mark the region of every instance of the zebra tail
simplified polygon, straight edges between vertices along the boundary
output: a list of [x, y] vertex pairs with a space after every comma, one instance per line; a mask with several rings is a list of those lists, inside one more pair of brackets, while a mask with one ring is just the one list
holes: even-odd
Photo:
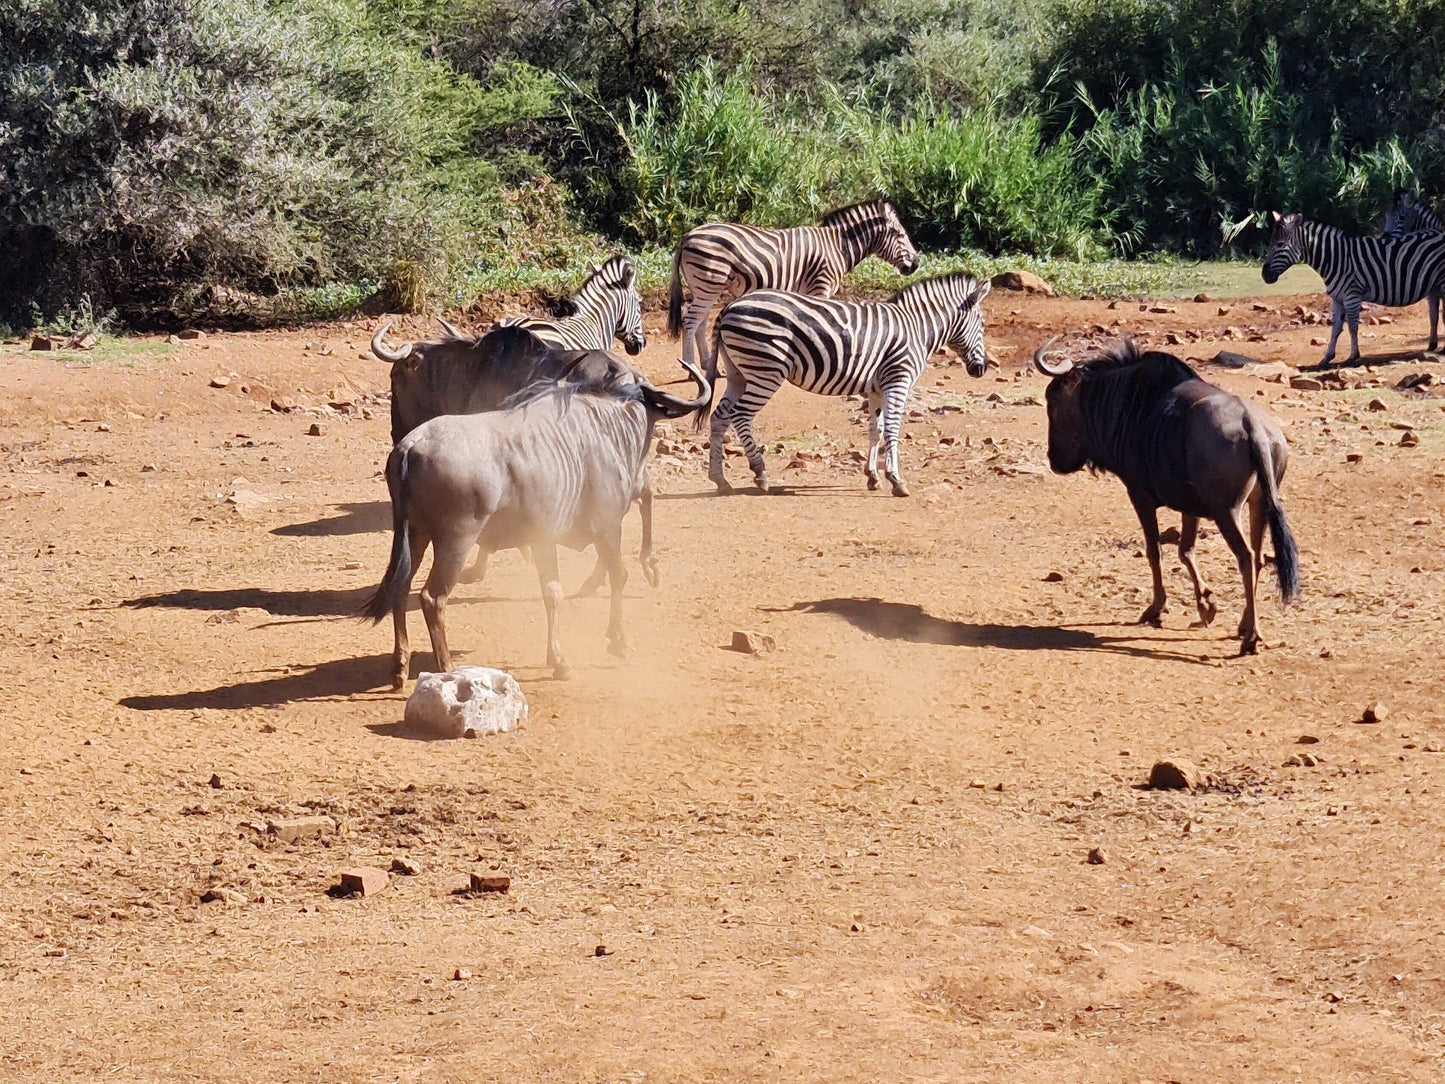
[[669, 302], [667, 332], [670, 338], [676, 340], [682, 333], [682, 323], [683, 293], [680, 264], [682, 253], [681, 242], [674, 254], [669, 291]]
[[393, 510], [393, 542], [388, 566], [382, 582], [361, 610], [359, 616], [376, 623], [392, 612], [397, 602], [409, 588], [413, 572], [413, 556], [410, 550], [406, 477], [407, 467], [405, 453], [399, 446], [392, 450], [387, 462], [386, 477]]

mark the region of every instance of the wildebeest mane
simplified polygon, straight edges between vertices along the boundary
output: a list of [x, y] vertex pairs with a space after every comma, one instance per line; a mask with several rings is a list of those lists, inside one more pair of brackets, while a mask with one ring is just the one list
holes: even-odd
[[604, 385], [567, 382], [567, 377], [585, 358], [580, 356], [555, 377], [547, 377], [536, 380], [515, 392], [502, 402], [500, 409], [504, 411], [517, 411], [547, 399], [555, 399], [560, 403], [560, 412], [565, 412], [574, 397], [583, 396], [621, 401], [642, 401], [641, 384], [612, 381]]
[[1149, 447], [1175, 422], [1170, 414], [1156, 409], [1169, 390], [1186, 381], [1201, 379], [1189, 366], [1173, 355], [1159, 351], [1141, 351], [1133, 340], [1126, 340], [1079, 364], [1068, 375], [1077, 382], [1079, 407], [1088, 445], [1087, 467], [1096, 473], [1101, 470], [1117, 472], [1136, 449]]

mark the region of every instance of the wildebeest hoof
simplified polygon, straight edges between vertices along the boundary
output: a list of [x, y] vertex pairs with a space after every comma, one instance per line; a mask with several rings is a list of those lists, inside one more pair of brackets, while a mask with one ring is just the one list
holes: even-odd
[[1258, 653], [1259, 649], [1262, 645], [1262, 641], [1257, 637], [1246, 638], [1242, 641], [1239, 654], [1242, 656], [1247, 655], [1254, 655]]
[[569, 680], [572, 676], [572, 668], [564, 662], [553, 663], [553, 675], [556, 680]]
[[910, 495], [909, 489], [902, 481], [894, 481], [892, 484], [892, 495], [896, 497], [906, 497]]
[[1198, 608], [1201, 625], [1204, 627], [1210, 626], [1217, 615], [1217, 608], [1206, 593], [1204, 600]]
[[1162, 628], [1162, 616], [1163, 608], [1158, 610], [1148, 609], [1142, 614], [1137, 623], [1141, 625], [1147, 625], [1156, 628]]
[[486, 566], [480, 562], [474, 562], [472, 565], [465, 569], [458, 575], [458, 583], [475, 583], [483, 578], [486, 570]]
[[651, 587], [656, 588], [660, 585], [660, 570], [658, 562], [654, 557], [641, 562], [645, 578]]
[[405, 686], [406, 677], [404, 673], [402, 675], [393, 675], [391, 686], [394, 691], [401, 691]]
[[713, 480], [718, 494], [730, 494], [733, 490], [732, 484], [724, 478], [714, 477]]
[[609, 641], [608, 650], [609, 654], [619, 658], [627, 658], [630, 653], [630, 647], [626, 641], [622, 639]]

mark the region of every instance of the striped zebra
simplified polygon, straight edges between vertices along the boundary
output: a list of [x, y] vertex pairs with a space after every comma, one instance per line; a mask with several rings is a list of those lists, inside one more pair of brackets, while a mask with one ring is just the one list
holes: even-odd
[[987, 369], [981, 304], [991, 286], [961, 272], [917, 282], [884, 302], [844, 302], [771, 290], [755, 291], [725, 307], [714, 329], [714, 349], [727, 377], [726, 390], [711, 419], [710, 476], [722, 493], [731, 490], [723, 472], [723, 444], [730, 426], [736, 430], [760, 489], [768, 489], [764, 460], [752, 432], [752, 420], [786, 380], [804, 390], [831, 396], [867, 396], [870, 422], [870, 451], [866, 469], [869, 490], [878, 488], [877, 460], [882, 447], [886, 474], [895, 496], [909, 495], [898, 465], [898, 447], [907, 401], [930, 356], [946, 343], [962, 357], [971, 376], [981, 377]]
[[1273, 211], [1269, 213], [1273, 230], [1261, 273], [1265, 283], [1274, 283], [1293, 263], [1304, 262], [1318, 272], [1324, 281], [1332, 304], [1332, 332], [1321, 365], [1328, 365], [1334, 358], [1343, 323], [1348, 320], [1352, 350], [1346, 364], [1359, 361], [1358, 320], [1361, 305], [1366, 302], [1397, 307], [1410, 305], [1427, 298], [1430, 321], [1429, 351], [1438, 349], [1437, 325], [1441, 293], [1445, 286], [1445, 233], [1417, 233], [1398, 238], [1350, 237], [1337, 228], [1303, 219], [1298, 213], [1283, 214]]
[[1396, 190], [1386, 214], [1385, 224], [1382, 236], [1388, 238], [1398, 238], [1412, 234], [1445, 231], [1445, 221], [1425, 203], [1420, 201], [1414, 194], [1404, 190]]
[[[848, 272], [870, 255], [877, 256], [907, 275], [917, 269], [919, 257], [891, 201], [875, 200], [840, 208], [826, 215], [817, 226], [771, 229], [731, 223], [707, 223], [687, 232], [673, 256], [667, 333], [674, 339], [682, 334], [684, 362], [700, 364], [711, 380], [717, 377], [717, 364], [707, 348], [707, 322], [712, 310], [756, 289], [772, 289], [828, 298], [834, 294]], [[693, 293], [683, 313], [683, 280]]]
[[574, 315], [556, 320], [524, 316], [504, 318], [494, 326], [521, 326], [552, 345], [570, 349], [611, 350], [614, 337], [621, 339], [628, 354], [636, 356], [647, 344], [642, 324], [640, 297], [636, 288], [634, 264], [626, 256], [614, 255], [599, 267], [594, 267], [589, 277], [570, 300]]

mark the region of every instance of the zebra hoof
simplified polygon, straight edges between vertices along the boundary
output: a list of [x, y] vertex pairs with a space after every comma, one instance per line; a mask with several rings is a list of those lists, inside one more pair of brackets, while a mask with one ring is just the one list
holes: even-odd
[[867, 486], [868, 490], [873, 491], [877, 490], [879, 487], [879, 479], [875, 476], [868, 476], [867, 481]]
[[892, 482], [892, 495], [895, 497], [908, 497], [910, 494], [908, 487], [901, 481]]

